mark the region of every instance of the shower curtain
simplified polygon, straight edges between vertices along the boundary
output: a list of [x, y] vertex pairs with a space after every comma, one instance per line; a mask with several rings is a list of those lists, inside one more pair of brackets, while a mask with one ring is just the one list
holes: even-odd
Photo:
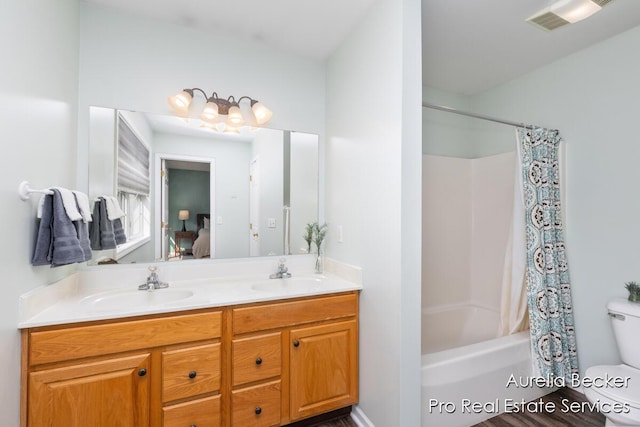
[[[568, 267], [566, 258], [561, 210], [559, 161], [558, 163], [560, 138], [557, 131], [544, 129], [517, 129], [517, 136], [519, 165], [517, 169], [516, 192], [514, 203], [514, 217], [512, 229], [511, 250], [507, 253], [503, 286], [502, 315], [502, 331], [524, 329], [524, 324], [528, 320], [530, 328], [534, 376], [547, 378], [560, 377], [569, 380], [572, 374], [578, 372], [578, 364]], [[522, 314], [528, 310], [528, 316]]]

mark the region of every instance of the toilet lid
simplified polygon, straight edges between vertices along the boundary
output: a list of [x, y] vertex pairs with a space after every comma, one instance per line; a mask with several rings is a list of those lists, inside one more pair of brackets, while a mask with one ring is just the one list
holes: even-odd
[[626, 379], [626, 387], [608, 387], [604, 386], [600, 387], [592, 386], [590, 387], [592, 391], [610, 399], [622, 403], [627, 402], [632, 408], [640, 408], [640, 370], [624, 365], [602, 365], [588, 368], [582, 380], [584, 381], [585, 377], [596, 378], [619, 378]]

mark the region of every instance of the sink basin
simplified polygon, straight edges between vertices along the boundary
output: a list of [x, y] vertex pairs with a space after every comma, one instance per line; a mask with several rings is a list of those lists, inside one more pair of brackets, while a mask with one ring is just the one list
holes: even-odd
[[286, 292], [290, 293], [316, 291], [322, 289], [322, 279], [318, 278], [300, 278], [292, 277], [285, 279], [270, 279], [252, 284], [250, 288], [256, 291], [277, 292]]
[[173, 289], [159, 289], [150, 292], [136, 290], [104, 293], [87, 297], [83, 302], [90, 304], [96, 308], [125, 308], [146, 307], [154, 305], [159, 305], [171, 303], [185, 299], [193, 296], [193, 292], [189, 290]]

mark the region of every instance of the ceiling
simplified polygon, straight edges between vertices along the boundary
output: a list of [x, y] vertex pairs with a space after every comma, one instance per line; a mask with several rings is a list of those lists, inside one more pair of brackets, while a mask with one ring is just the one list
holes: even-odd
[[524, 21], [553, 2], [545, 0], [422, 0], [423, 84], [451, 92], [468, 95], [489, 89], [574, 52], [599, 42], [640, 24], [640, 0], [614, 0], [597, 13], [584, 21], [562, 27], [550, 32], [544, 31]]
[[[640, 0], [615, 0], [587, 20], [549, 32], [541, 30], [526, 22], [527, 18], [550, 4], [551, 0], [422, 0], [423, 84], [451, 92], [469, 95], [486, 90], [640, 24]], [[320, 1], [276, 0], [81, 0], [88, 3], [111, 7], [135, 14], [204, 31], [231, 33], [240, 38], [260, 43], [316, 60], [324, 60], [334, 51], [368, 10], [374, 0], [324, 0]]]

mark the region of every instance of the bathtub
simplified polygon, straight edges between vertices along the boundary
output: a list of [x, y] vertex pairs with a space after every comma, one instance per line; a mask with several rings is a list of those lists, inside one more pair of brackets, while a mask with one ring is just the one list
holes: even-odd
[[531, 362], [529, 332], [525, 331], [511, 336], [495, 338], [497, 326], [497, 313], [485, 307], [470, 304], [465, 306], [454, 306], [438, 309], [427, 309], [423, 311], [423, 347], [433, 351], [422, 354], [422, 427], [460, 427], [469, 426], [504, 412], [506, 404], [512, 401], [531, 401], [549, 393], [552, 389], [533, 387], [519, 387], [512, 384], [507, 387], [511, 375], [518, 381], [531, 376]]

